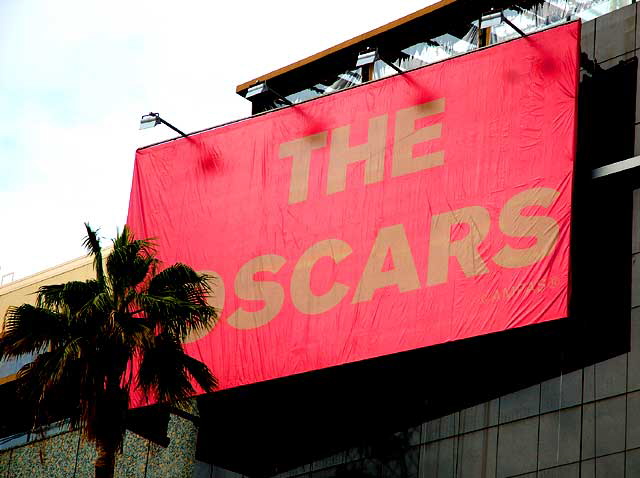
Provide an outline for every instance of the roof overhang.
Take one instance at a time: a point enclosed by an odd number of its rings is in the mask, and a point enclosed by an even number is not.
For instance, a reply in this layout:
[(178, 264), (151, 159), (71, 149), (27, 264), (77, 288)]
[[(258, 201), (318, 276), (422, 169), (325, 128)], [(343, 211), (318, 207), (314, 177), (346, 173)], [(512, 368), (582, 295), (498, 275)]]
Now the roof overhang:
[(430, 5), (415, 12), (370, 31), (355, 37), (303, 59), (243, 83), (236, 87), (236, 93), (244, 96), (248, 88), (256, 84), (270, 80), (292, 72), (301, 68), (309, 65), (355, 45), (365, 42), (379, 35), (407, 24), (417, 19), (458, 1), (459, 0), (442, 0), (434, 4)]

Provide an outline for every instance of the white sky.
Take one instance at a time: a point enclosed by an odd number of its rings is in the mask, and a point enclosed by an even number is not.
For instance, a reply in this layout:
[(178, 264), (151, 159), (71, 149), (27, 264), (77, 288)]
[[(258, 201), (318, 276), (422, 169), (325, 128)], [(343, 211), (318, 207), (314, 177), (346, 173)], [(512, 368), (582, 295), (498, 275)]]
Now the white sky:
[(234, 93), (236, 85), (303, 58), (429, 5), (434, 0), (352, 0), (336, 3), (278, 0), (245, 2), (114, 0), (103, 2), (67, 0), (0, 0), (0, 276), (13, 271), (16, 279), (83, 255), (84, 221), (101, 228), (101, 235), (110, 239), (126, 220), (135, 148), (175, 136), (172, 131), (163, 126), (139, 132), (139, 116), (152, 110), (187, 133), (250, 115), (250, 103)]

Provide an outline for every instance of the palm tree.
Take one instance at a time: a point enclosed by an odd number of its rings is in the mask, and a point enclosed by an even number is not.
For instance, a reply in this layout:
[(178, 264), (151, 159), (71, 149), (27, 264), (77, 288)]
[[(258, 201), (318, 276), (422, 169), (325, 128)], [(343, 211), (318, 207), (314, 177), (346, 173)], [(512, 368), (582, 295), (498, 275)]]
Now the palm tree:
[(218, 385), (207, 365), (185, 354), (182, 343), (191, 332), (210, 328), (217, 317), (215, 309), (207, 304), (206, 298), (211, 292), (207, 277), (180, 263), (161, 270), (153, 242), (134, 238), (127, 226), (113, 241), (113, 249), (104, 262), (98, 233), (85, 223), (87, 234), (84, 245), (92, 256), (96, 279), (40, 287), (35, 306), (26, 304), (8, 309), (0, 345), (0, 360), (32, 353), (40, 355), (17, 373), (18, 388), (34, 405), (34, 429), (46, 424), (57, 397), (63, 396), (72, 409), (71, 425), (81, 430), (84, 438), (95, 444), (97, 455), (95, 466), (95, 478), (113, 477), (116, 453), (121, 451), (125, 432), (125, 420), (131, 393), (138, 390), (146, 399), (166, 403), (183, 400), (195, 393), (194, 383), (204, 391), (211, 391)]

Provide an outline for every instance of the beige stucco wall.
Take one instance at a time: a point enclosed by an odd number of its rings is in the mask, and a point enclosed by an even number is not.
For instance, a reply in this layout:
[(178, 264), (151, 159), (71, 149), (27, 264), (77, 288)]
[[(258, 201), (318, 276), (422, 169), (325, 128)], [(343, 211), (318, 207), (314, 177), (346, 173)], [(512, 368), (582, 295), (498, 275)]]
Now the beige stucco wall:
[[(39, 288), (45, 285), (59, 284), (65, 282), (78, 280), (83, 281), (95, 277), (95, 273), (93, 267), (93, 257), (85, 256), (64, 263), (0, 287), (0, 333), (2, 333), (5, 315), (9, 306), (18, 306), (26, 303), (35, 304), (36, 294)], [(12, 375), (0, 376), (0, 384), (13, 379)], [(108, 250), (103, 253), (106, 258)]]

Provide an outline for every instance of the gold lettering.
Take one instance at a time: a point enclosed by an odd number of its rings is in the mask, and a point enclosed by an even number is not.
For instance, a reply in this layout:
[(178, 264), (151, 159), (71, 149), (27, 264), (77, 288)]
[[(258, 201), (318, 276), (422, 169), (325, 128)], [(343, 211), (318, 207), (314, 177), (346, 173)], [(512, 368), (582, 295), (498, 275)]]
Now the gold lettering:
[[(448, 274), (449, 257), (455, 256), (466, 277), (487, 273), (488, 269), (479, 252), (478, 247), (487, 235), (490, 228), (490, 216), (487, 210), (480, 206), (472, 206), (432, 216), (427, 283), (427, 285), (435, 285), (447, 282)], [(452, 241), (451, 236), (452, 226), (465, 223), (469, 226), (469, 233), (463, 238)]]
[(293, 158), (290, 182), (289, 204), (301, 202), (307, 199), (312, 151), (326, 146), (327, 132), (323, 132), (317, 134), (311, 135), (289, 142), (280, 145), (280, 159), (291, 157)]
[(445, 106), (445, 98), (439, 99), (400, 110), (396, 114), (395, 138), (393, 150), (392, 177), (400, 176), (439, 166), (444, 164), (444, 151), (438, 151), (413, 158), (413, 147), (417, 144), (441, 137), (442, 129), (442, 122), (432, 125), (416, 129), (415, 124), (417, 120), (444, 112)]
[[(380, 229), (373, 245), (372, 249), (353, 299), (353, 303), (363, 302), (371, 300), (376, 290), (392, 285), (397, 285), (400, 292), (404, 292), (419, 289), (420, 284), (412, 252), (402, 223)], [(386, 271), (381, 271), (388, 253), (390, 253), (393, 261), (393, 269)]]
[(255, 311), (248, 311), (240, 307), (228, 318), (228, 323), (232, 326), (239, 329), (250, 329), (262, 326), (269, 322), (279, 313), (284, 301), (284, 290), (279, 283), (272, 281), (254, 281), (254, 275), (258, 272), (264, 271), (273, 273), (277, 273), (285, 263), (286, 259), (278, 255), (262, 255), (250, 260), (241, 267), (236, 276), (234, 284), (236, 294), (240, 299), (249, 300), (263, 300), (265, 304), (262, 309)]
[(492, 261), (505, 268), (518, 268), (527, 266), (539, 261), (549, 254), (557, 242), (559, 235), (559, 226), (556, 220), (547, 216), (522, 216), (522, 210), (527, 207), (534, 206), (549, 207), (559, 195), (558, 191), (550, 188), (534, 188), (519, 193), (512, 197), (504, 206), (499, 216), (499, 226), (503, 233), (512, 237), (533, 237), (537, 239), (535, 245), (525, 249), (514, 248), (508, 245), (504, 246), (495, 256)]
[(327, 194), (331, 194), (345, 190), (346, 185), (347, 169), (348, 165), (365, 160), (364, 184), (371, 184), (383, 180), (387, 121), (387, 114), (369, 119), (368, 142), (355, 146), (349, 146), (350, 132), (349, 124), (332, 130), (329, 166), (328, 171)]
[(338, 239), (329, 239), (318, 242), (307, 249), (300, 258), (293, 271), (291, 282), (291, 298), (294, 305), (300, 312), (311, 315), (324, 313), (337, 305), (348, 292), (349, 287), (338, 282), (334, 283), (329, 291), (322, 295), (314, 295), (310, 287), (310, 277), (312, 269), (320, 258), (329, 257), (337, 264), (351, 254), (352, 250), (348, 243)]

